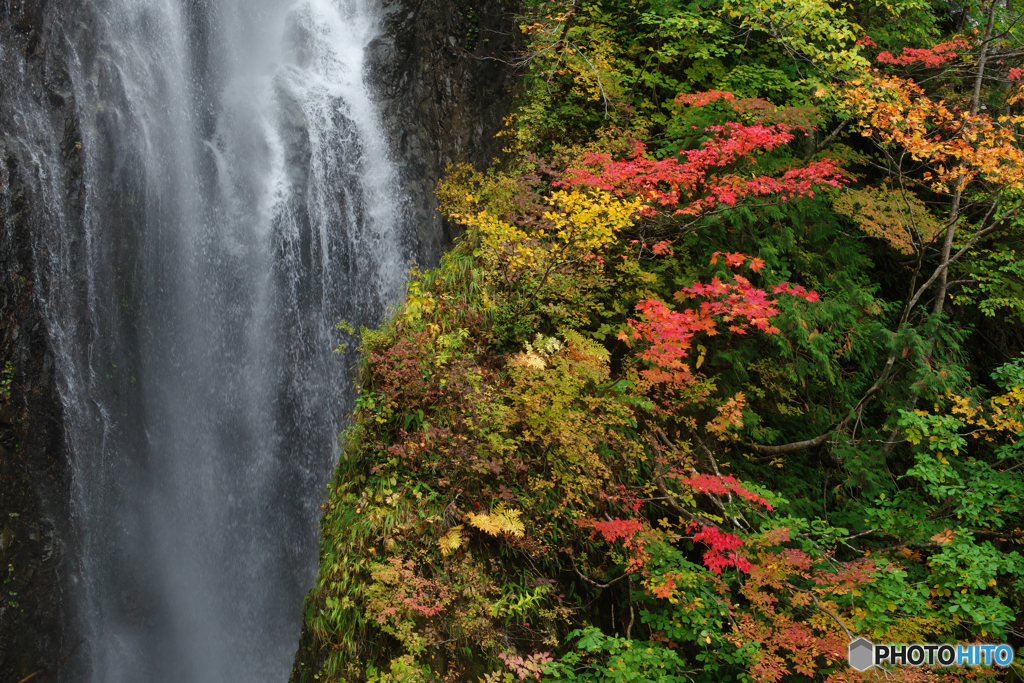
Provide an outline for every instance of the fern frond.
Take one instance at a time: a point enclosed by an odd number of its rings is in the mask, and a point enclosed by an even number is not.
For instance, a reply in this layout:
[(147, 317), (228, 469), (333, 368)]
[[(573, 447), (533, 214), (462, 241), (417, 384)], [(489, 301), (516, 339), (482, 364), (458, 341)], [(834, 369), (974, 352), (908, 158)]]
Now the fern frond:
[(524, 534), (525, 528), (521, 520), (522, 511), (509, 509), (502, 503), (495, 511), (494, 516), (494, 520), (499, 526), (502, 532), (513, 536), (520, 537)]
[(442, 556), (446, 557), (460, 548), (463, 543), (462, 533), (463, 525), (459, 525), (449, 529), (447, 533), (438, 540), (438, 545), (440, 549)]
[(466, 514), (468, 519), (473, 526), (490, 535), (497, 536), (501, 534), (502, 530), (500, 525), (488, 514), (475, 514), (471, 512)]

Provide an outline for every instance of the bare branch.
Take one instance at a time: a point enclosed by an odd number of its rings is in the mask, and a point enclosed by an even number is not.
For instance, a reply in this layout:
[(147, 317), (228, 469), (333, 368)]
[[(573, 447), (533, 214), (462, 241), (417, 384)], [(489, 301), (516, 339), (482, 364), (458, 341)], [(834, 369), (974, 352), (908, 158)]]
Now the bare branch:
[(836, 614), (822, 605), (812, 591), (799, 589), (791, 587), (795, 591), (806, 593), (810, 596), (818, 610), (824, 613), (833, 619), (842, 629), (846, 634), (850, 642), (856, 640), (851, 632)]
[(781, 445), (773, 446), (769, 446), (754, 444), (743, 444), (746, 446), (766, 455), (781, 455), (819, 446), (828, 441), (832, 434), (831, 429), (830, 431), (808, 440)]
[(609, 587), (621, 580), (631, 576), (627, 573), (605, 584), (597, 582), (583, 574), (577, 567), (573, 557), (570, 553), (570, 560), (576, 574), (582, 579), (588, 583), (602, 589)]

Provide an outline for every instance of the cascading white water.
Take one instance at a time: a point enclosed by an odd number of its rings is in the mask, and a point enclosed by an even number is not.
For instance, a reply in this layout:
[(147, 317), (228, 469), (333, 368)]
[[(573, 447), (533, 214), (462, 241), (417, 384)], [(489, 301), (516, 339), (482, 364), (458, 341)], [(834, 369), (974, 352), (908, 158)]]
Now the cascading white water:
[(86, 191), (82, 225), (74, 223), (59, 194), (60, 158), (38, 151), (36, 201), (51, 207), (52, 227), (36, 246), (48, 286), (42, 297), (53, 336), (73, 473), (73, 515), (82, 558), (76, 591), (93, 682), (239, 682), (286, 681), (299, 636), (301, 600), (315, 573), (317, 509), (349, 402), (351, 357), (333, 354), (338, 320), (372, 323), (400, 292), (409, 256), (402, 247), (401, 196), (363, 76), (363, 51), (376, 32), (375, 9), (356, 0), (101, 0), (90, 7), (92, 27), (70, 51)]

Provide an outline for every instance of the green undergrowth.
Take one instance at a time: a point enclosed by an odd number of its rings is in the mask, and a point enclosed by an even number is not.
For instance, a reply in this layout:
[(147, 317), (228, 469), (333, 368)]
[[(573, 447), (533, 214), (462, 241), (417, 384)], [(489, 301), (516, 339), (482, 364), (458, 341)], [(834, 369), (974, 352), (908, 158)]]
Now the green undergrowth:
[[(528, 36), (523, 91), (503, 136), (508, 148), (488, 173), (455, 164), (437, 189), (442, 213), (465, 231), (435, 270), (411, 272), (406, 296), (378, 329), (360, 331), (359, 397), (324, 507), (319, 574), (304, 607), (304, 630), (292, 681), (674, 681), (691, 683), (890, 680), (913, 682), (1020, 680), (1020, 668), (895, 667), (858, 673), (846, 665), (847, 646), (857, 636), (877, 642), (1024, 643), (1024, 441), (1024, 332), (1017, 251), (1024, 242), (1024, 156), (1019, 150), (1021, 79), (1012, 7), (966, 7), (985, 32), (955, 38), (938, 3), (686, 2), (611, 1), (599, 3), (531, 3), (521, 23)], [(979, 74), (974, 98), (960, 87), (967, 72)]]
[[(935, 492), (942, 463), (911, 447), (943, 433), (947, 449), (961, 445), (950, 436), (968, 423), (921, 412), (907, 414), (909, 473), (921, 483), (894, 487), (865, 464), (880, 446), (837, 446), (794, 455), (762, 456), (743, 443), (801, 438), (829, 427), (828, 402), (853, 401), (868, 381), (854, 381), (892, 342), (877, 330), (892, 314), (868, 276), (873, 263), (863, 248), (835, 246), (833, 237), (793, 232), (784, 213), (773, 226), (781, 238), (759, 252), (770, 261), (764, 279), (800, 273), (827, 298), (824, 312), (805, 302), (786, 302), (774, 320), (784, 333), (704, 337), (691, 357), (699, 376), (679, 386), (651, 381), (618, 331), (628, 329), (631, 309), (641, 296), (665, 296), (686, 282), (729, 276), (722, 266), (708, 266), (715, 226), (685, 242), (686, 249), (654, 259), (626, 239), (602, 249), (603, 261), (568, 258), (561, 245), (530, 244), (536, 259), (509, 271), (509, 244), (472, 227), (435, 270), (413, 275), (405, 301), (379, 330), (362, 330), (359, 399), (324, 510), (320, 572), (305, 605), (305, 632), (293, 681), (519, 680), (543, 675), (552, 680), (771, 680), (774, 673), (842, 676), (846, 628), (874, 637), (952, 640), (956, 633), (1003, 634), (1012, 626), (1023, 563), (1018, 553), (965, 533), (926, 561), (912, 544), (865, 562), (864, 551), (902, 539), (928, 544), (966, 510), (1001, 503), (1009, 520), (1020, 515), (1020, 479), (1000, 479), (989, 463), (956, 475), (988, 483), (936, 515)], [(462, 177), (466, 189), (486, 196), (505, 180)], [(733, 484), (703, 489), (692, 475), (717, 469)], [(991, 463), (1015, 453), (1011, 438)], [(736, 405), (737, 388), (749, 393), (746, 404)], [(1005, 528), (976, 516), (973, 525)]]

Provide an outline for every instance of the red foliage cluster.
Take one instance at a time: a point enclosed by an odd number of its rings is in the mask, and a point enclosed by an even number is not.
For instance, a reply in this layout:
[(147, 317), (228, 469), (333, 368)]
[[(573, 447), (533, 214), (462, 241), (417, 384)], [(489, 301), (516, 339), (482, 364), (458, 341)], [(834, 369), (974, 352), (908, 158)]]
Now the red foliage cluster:
[(591, 520), (582, 520), (580, 524), (592, 527), (594, 531), (598, 533), (608, 542), (613, 542), (620, 539), (629, 540), (643, 529), (643, 524), (637, 520), (625, 519), (616, 519), (607, 521)]
[[(656, 300), (642, 300), (636, 307), (643, 320), (630, 320), (632, 339), (647, 341), (651, 346), (642, 353), (641, 357), (654, 363), (656, 367), (645, 371), (646, 376), (653, 381), (682, 383), (690, 381), (694, 378), (688, 366), (680, 360), (687, 357), (693, 336), (701, 330), (714, 335), (715, 321), (709, 316), (703, 318), (691, 309), (680, 312), (671, 311), (663, 302)], [(618, 337), (626, 342), (630, 340), (623, 331)]]
[(385, 394), (387, 401), (393, 401), (413, 409), (425, 406), (438, 399), (439, 395), (437, 384), (423, 373), (423, 369), (430, 366), (429, 349), (429, 335), (425, 332), (412, 332), (403, 337), (391, 347), (385, 350), (372, 352), (368, 359), (375, 369), (376, 388)]
[(930, 48), (919, 49), (913, 48), (904, 48), (901, 56), (894, 56), (887, 51), (882, 52), (876, 57), (879, 62), (896, 65), (908, 66), (918, 64), (928, 67), (936, 67), (957, 57), (957, 50), (971, 50), (971, 42), (961, 35), (956, 35), (952, 40), (938, 44)]
[[(747, 325), (769, 334), (779, 333), (778, 328), (771, 324), (771, 318), (779, 313), (768, 293), (753, 286), (748, 279), (740, 275), (734, 275), (732, 283), (724, 282), (715, 276), (709, 284), (698, 283), (676, 292), (676, 299), (680, 301), (695, 297), (708, 297), (700, 305), (697, 311), (688, 308), (681, 312), (670, 310), (664, 302), (657, 300), (641, 300), (635, 308), (642, 316), (641, 320), (630, 320), (630, 331), (620, 333), (619, 338), (628, 342), (632, 340), (647, 342), (650, 346), (640, 354), (643, 359), (651, 362), (655, 367), (644, 372), (651, 381), (681, 383), (691, 381), (693, 376), (689, 368), (681, 359), (687, 357), (694, 335), (702, 331), (711, 336), (718, 333), (716, 316), (720, 316), (730, 331), (745, 335)], [(797, 296), (813, 302), (818, 300), (818, 294), (801, 286), (781, 283), (773, 288), (772, 292)], [(712, 260), (713, 264), (719, 255), (724, 255), (728, 265), (734, 267), (750, 260), (750, 267), (755, 270), (763, 266), (763, 261), (737, 253), (732, 254), (717, 252)]]
[(671, 247), (671, 241), (667, 240), (661, 240), (652, 246), (652, 251), (657, 255), (667, 254), (670, 255), (674, 255), (674, 252)]
[(670, 574), (663, 575), (664, 583), (659, 585), (653, 585), (649, 582), (647, 584), (651, 592), (655, 597), (663, 599), (668, 599), (677, 587), (675, 582), (676, 574)]
[(810, 302), (816, 302), (821, 298), (815, 291), (807, 289), (800, 285), (791, 285), (786, 282), (777, 284), (771, 292), (778, 294), (783, 293), (804, 298)]
[(812, 578), (816, 584), (827, 587), (827, 592), (839, 595), (847, 595), (856, 587), (869, 584), (877, 580), (875, 561), (868, 559), (862, 559), (855, 562), (847, 563), (834, 573), (817, 573)]
[(525, 658), (516, 654), (501, 652), (497, 656), (518, 676), (519, 680), (524, 680), (529, 677), (539, 681), (543, 672), (544, 666), (554, 660), (548, 652), (542, 652), (534, 653)]
[(732, 639), (737, 642), (759, 642), (763, 651), (748, 671), (755, 680), (764, 683), (776, 683), (794, 672), (813, 679), (820, 671), (819, 657), (823, 655), (830, 661), (842, 661), (846, 656), (848, 641), (842, 632), (832, 631), (823, 632), (805, 623), (796, 620), (788, 613), (774, 613), (771, 620), (759, 620), (752, 613), (742, 612), (736, 616), (737, 627)]
[(377, 565), (372, 574), (373, 580), (389, 587), (385, 594), (371, 599), (375, 621), (379, 624), (384, 625), (390, 623), (397, 627), (404, 618), (411, 612), (427, 618), (434, 616), (443, 612), (451, 598), (451, 590), (439, 582), (418, 576), (412, 562), (393, 557), (389, 559), (387, 565)]
[(727, 266), (731, 268), (735, 268), (743, 266), (746, 261), (750, 260), (749, 268), (756, 273), (764, 267), (765, 263), (762, 259), (754, 257), (750, 257), (740, 252), (714, 252), (710, 261), (712, 265), (716, 264), (719, 256), (724, 256)]
[(701, 107), (718, 100), (728, 101), (735, 100), (735, 96), (732, 92), (711, 90), (702, 93), (688, 94), (681, 93), (676, 97), (675, 102), (676, 106), (681, 106), (685, 105)]
[[(713, 300), (701, 302), (700, 307), (702, 315), (721, 315), (727, 323), (739, 318), (746, 318), (746, 323), (766, 333), (772, 334), (780, 332), (770, 322), (769, 318), (779, 313), (764, 290), (755, 288), (748, 279), (740, 275), (733, 275), (734, 283), (724, 283), (715, 276), (709, 284), (697, 283), (676, 293), (677, 300), (701, 296), (709, 297)], [(787, 293), (805, 298), (810, 301), (818, 301), (817, 292), (808, 291), (801, 286), (781, 283), (773, 288), (773, 293)], [(745, 334), (745, 329), (740, 325), (734, 324), (729, 326), (730, 331), (740, 334)]]
[(749, 501), (763, 506), (769, 510), (773, 509), (766, 499), (746, 489), (731, 475), (718, 476), (696, 473), (689, 476), (683, 476), (676, 478), (680, 483), (702, 493), (707, 493), (719, 495), (735, 494)]
[(592, 529), (591, 538), (599, 534), (606, 542), (613, 542), (621, 540), (625, 549), (629, 551), (631, 555), (627, 562), (627, 571), (636, 571), (642, 569), (650, 557), (644, 546), (653, 539), (652, 533), (641, 520), (629, 519), (616, 519), (605, 521), (591, 519), (583, 519), (576, 522), (580, 527)]
[(722, 569), (734, 566), (741, 571), (750, 571), (754, 566), (737, 552), (743, 544), (743, 539), (736, 535), (721, 531), (717, 528), (712, 526), (705, 526), (693, 536), (694, 540), (706, 544), (709, 548), (704, 554), (703, 560), (705, 565), (716, 574), (721, 574)]
[(809, 132), (816, 127), (815, 120), (817, 112), (816, 107), (779, 107), (762, 98), (737, 98), (732, 92), (712, 90), (700, 93), (678, 95), (674, 103), (678, 106), (702, 107), (717, 101), (722, 101), (744, 120), (753, 119), (758, 125), (775, 124), (785, 124), (794, 130)]
[[(674, 215), (700, 215), (721, 205), (734, 206), (743, 198), (776, 195), (783, 201), (799, 197), (813, 197), (815, 187), (825, 185), (837, 187), (844, 181), (833, 160), (823, 160), (784, 172), (781, 177), (762, 175), (747, 177), (734, 173), (716, 174), (718, 169), (748, 161), (756, 152), (771, 151), (794, 140), (790, 124), (748, 125), (732, 122), (723, 125), (706, 127), (705, 131), (716, 134), (695, 150), (680, 151), (680, 157), (657, 160), (645, 158), (646, 145), (637, 141), (629, 158), (615, 161), (608, 153), (590, 153), (581, 160), (587, 168), (569, 169), (561, 185), (596, 187), (620, 196), (631, 194), (663, 207), (676, 207)], [(640, 212), (649, 214), (655, 211), (652, 205)]]
[[(738, 645), (754, 641), (761, 643), (761, 651), (749, 671), (755, 680), (766, 683), (773, 683), (784, 679), (793, 672), (813, 677), (820, 669), (820, 656), (832, 661), (844, 661), (849, 640), (839, 625), (829, 619), (813, 620), (799, 620), (794, 612), (822, 602), (833, 610), (837, 609), (834, 603), (828, 602), (829, 596), (847, 596), (852, 589), (874, 581), (875, 563), (866, 559), (840, 565), (833, 572), (834, 563), (823, 569), (815, 566), (815, 560), (806, 552), (793, 548), (774, 549), (779, 545), (790, 540), (790, 529), (781, 526), (745, 542), (747, 556), (756, 554), (760, 562), (748, 567), (741, 592), (753, 610), (729, 610), (734, 619), (735, 632), (728, 638)], [(833, 675), (828, 681), (860, 680)], [(809, 590), (801, 587), (809, 579), (815, 586)], [(787, 602), (789, 609), (781, 609)]]

